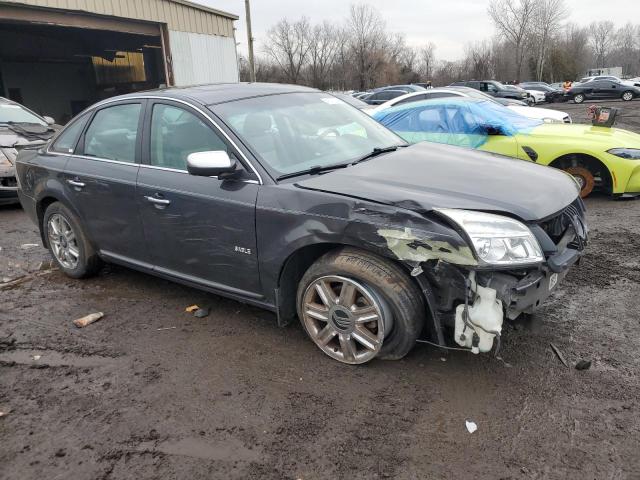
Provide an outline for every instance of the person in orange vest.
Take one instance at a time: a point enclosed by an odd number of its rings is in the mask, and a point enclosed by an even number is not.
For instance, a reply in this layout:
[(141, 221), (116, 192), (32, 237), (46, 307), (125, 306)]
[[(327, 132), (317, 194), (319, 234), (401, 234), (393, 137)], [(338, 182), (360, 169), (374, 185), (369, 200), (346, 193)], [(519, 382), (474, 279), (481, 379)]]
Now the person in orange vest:
[(572, 85), (572, 82), (568, 80), (565, 80), (563, 84), (563, 89), (566, 91), (570, 90)]

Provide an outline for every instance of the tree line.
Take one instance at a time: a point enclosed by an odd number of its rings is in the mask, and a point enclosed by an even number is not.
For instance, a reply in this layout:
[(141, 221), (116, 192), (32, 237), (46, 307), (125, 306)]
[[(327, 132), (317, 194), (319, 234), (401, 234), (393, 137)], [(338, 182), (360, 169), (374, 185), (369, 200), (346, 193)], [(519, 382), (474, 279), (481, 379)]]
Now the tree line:
[[(315, 24), (304, 16), (296, 20), (282, 19), (269, 29), (255, 61), (257, 81), (302, 84), (321, 89), (346, 90), (365, 90), (383, 85), (429, 82), (436, 86), (467, 79), (494, 79), (512, 82), (531, 80), (554, 82), (579, 79), (590, 68), (622, 66), (624, 75), (633, 76), (640, 75), (640, 24), (628, 24), (618, 27), (611, 21), (602, 20), (583, 26), (569, 22), (570, 13), (564, 0), (491, 0), (487, 12), (495, 28), (495, 35), (465, 45), (463, 58), (454, 61), (436, 57), (437, 45), (430, 41), (419, 47), (408, 45), (402, 33), (390, 33), (380, 12), (367, 4), (352, 4), (347, 19), (338, 24), (323, 21)], [(248, 62), (240, 56), (240, 76), (243, 81), (249, 80)]]

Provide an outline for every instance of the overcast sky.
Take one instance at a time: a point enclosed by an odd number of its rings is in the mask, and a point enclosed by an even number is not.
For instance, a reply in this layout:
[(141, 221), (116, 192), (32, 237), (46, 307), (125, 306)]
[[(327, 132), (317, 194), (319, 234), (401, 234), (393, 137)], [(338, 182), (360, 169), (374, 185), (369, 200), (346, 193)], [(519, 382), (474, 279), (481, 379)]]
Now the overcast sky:
[[(403, 33), (409, 44), (419, 46), (430, 41), (437, 45), (436, 54), (438, 59), (456, 60), (464, 54), (464, 44), (492, 36), (493, 28), (486, 13), (489, 0), (370, 0), (366, 2), (380, 11), (387, 23), (388, 31)], [(351, 2), (347, 0), (251, 0), (251, 10), (256, 53), (261, 51), (261, 43), (267, 30), (281, 18), (297, 19), (304, 15), (314, 23), (326, 20), (340, 24), (347, 16)], [(581, 24), (587, 24), (596, 20), (611, 20), (620, 25), (628, 21), (640, 23), (640, 0), (565, 0), (571, 12), (570, 21)], [(244, 7), (244, 0), (194, 0), (208, 6), (239, 15), (241, 20), (235, 22), (239, 53), (245, 53), (247, 48)]]

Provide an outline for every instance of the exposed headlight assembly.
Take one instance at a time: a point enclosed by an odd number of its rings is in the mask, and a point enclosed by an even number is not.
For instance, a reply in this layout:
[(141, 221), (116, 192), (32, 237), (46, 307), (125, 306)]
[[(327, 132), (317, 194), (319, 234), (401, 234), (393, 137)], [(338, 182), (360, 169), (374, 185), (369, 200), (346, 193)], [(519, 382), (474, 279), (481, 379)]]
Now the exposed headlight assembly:
[(640, 149), (626, 148), (614, 148), (607, 151), (607, 153), (623, 158), (627, 159), (640, 160)]
[(436, 210), (453, 221), (467, 234), (471, 241), (474, 249), (481, 264), (500, 266), (513, 266), (544, 262), (544, 256), (537, 240), (528, 227), (519, 221), (500, 215), (457, 209), (438, 209)]

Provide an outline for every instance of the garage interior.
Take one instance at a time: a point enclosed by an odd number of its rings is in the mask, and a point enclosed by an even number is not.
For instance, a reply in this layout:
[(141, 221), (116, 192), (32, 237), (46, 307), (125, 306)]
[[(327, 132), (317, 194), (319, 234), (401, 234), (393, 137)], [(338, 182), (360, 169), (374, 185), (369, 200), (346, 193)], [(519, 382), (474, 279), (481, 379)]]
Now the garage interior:
[(170, 70), (164, 60), (167, 56), (164, 47), (164, 25), (156, 23), (133, 21), (87, 14), (72, 14), (34, 8), (11, 7), (3, 10), (0, 20), (0, 95), (18, 102), (40, 114), (51, 116), (62, 126), (72, 117), (96, 101), (116, 95), (155, 88), (172, 84)]

